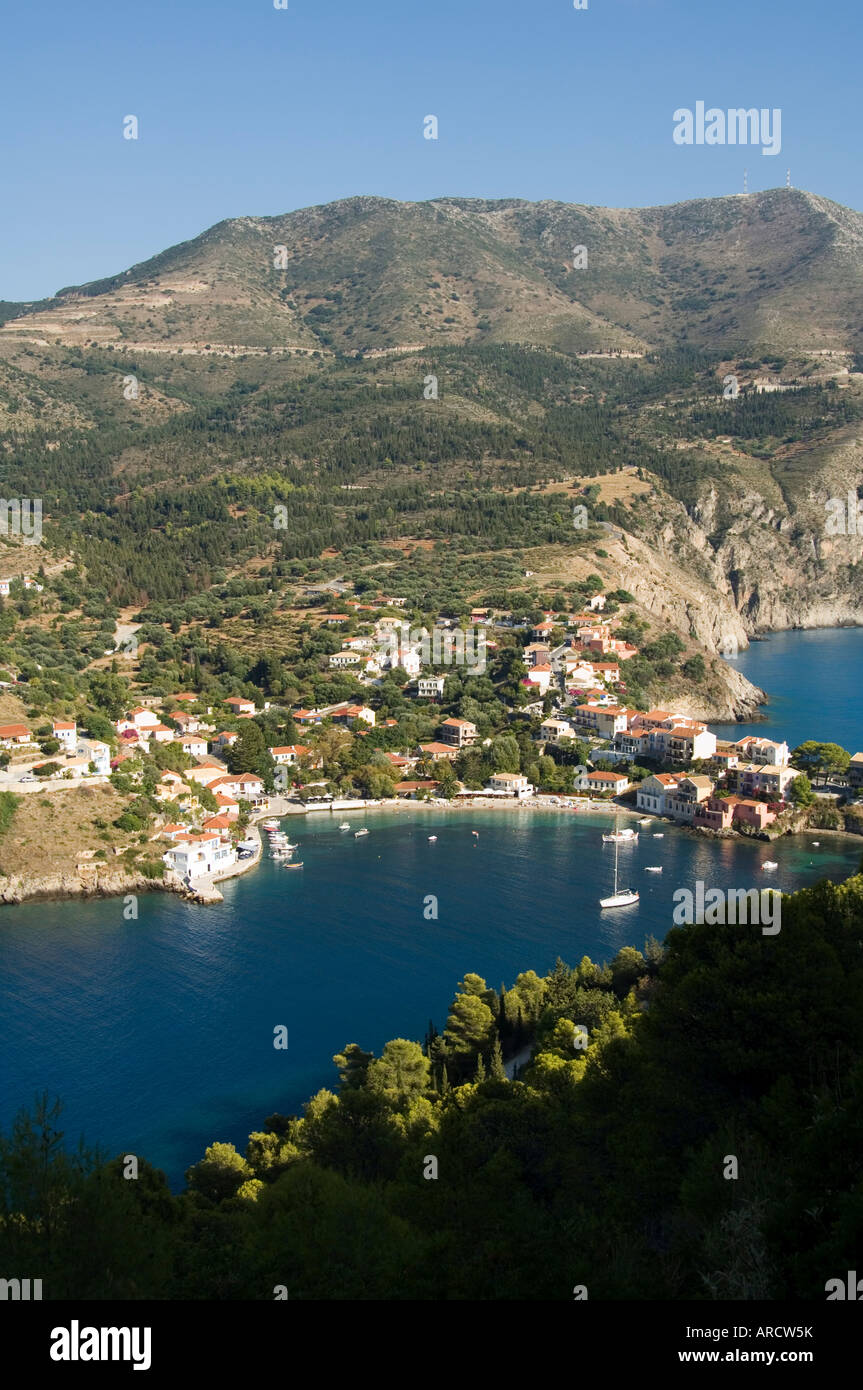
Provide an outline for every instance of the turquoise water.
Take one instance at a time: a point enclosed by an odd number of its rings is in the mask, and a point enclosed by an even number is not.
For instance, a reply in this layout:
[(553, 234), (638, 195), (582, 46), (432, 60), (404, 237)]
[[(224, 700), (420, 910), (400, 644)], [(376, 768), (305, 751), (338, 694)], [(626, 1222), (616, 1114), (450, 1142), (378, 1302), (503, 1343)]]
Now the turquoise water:
[[(166, 893), (141, 896), (139, 920), (123, 921), (122, 899), (6, 907), (0, 917), (0, 1014), (3, 1042), (0, 1127), (41, 1089), (64, 1098), (66, 1131), (114, 1152), (141, 1154), (165, 1169), (175, 1185), (213, 1139), (241, 1145), (272, 1111), (293, 1112), (317, 1089), (336, 1080), (330, 1057), (350, 1040), (377, 1050), (393, 1035), (421, 1039), (431, 1016), (441, 1029), (454, 988), (466, 971), (477, 971), (496, 987), (526, 968), (547, 972), (558, 955), (575, 964), (585, 954), (607, 960), (622, 946), (669, 930), (673, 890), (702, 878), (710, 887), (762, 886), (761, 861), (773, 857), (781, 867), (768, 880), (783, 890), (857, 871), (859, 844), (825, 836), (816, 850), (807, 836), (774, 844), (707, 840), (666, 824), (653, 825), (620, 854), (621, 884), (640, 888), (639, 905), (602, 914), (596, 900), (612, 889), (613, 847), (600, 842), (610, 817), (529, 811), (457, 813), (418, 809), (367, 815), (371, 834), (356, 841), (329, 816), (289, 822), (305, 868), (293, 874), (268, 861), (250, 875), (224, 885), (225, 904), (195, 908)], [(273, 1049), (273, 1029), (288, 1027), (288, 1051)], [(438, 920), (425, 920), (424, 899), (438, 897)], [(646, 864), (663, 864), (662, 876), (643, 873)]]
[(761, 734), (779, 741), (785, 739), (791, 749), (807, 739), (836, 742), (852, 753), (863, 750), (860, 691), (863, 686), (863, 628), (781, 632), (754, 643), (730, 663), (770, 696), (770, 703), (762, 709), (767, 721), (709, 726), (721, 737), (736, 739), (750, 733)]

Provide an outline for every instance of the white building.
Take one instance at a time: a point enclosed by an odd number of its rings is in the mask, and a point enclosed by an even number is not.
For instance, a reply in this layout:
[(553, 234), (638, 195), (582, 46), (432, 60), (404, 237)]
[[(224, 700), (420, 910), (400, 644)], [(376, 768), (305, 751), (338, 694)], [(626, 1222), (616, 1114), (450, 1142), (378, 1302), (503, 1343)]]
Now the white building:
[(430, 699), (438, 699), (442, 698), (445, 684), (445, 677), (441, 676), (433, 677), (420, 677), (417, 681), (417, 694), (419, 698)]
[(498, 793), (507, 793), (522, 799), (533, 795), (534, 788), (525, 775), (508, 772), (498, 772), (491, 776), (487, 785), (488, 790)]
[(95, 765), (96, 773), (100, 775), (110, 775), (110, 747), (102, 741), (86, 738), (82, 738), (77, 742), (76, 752), (79, 757), (84, 758)]
[(65, 749), (69, 753), (74, 753), (77, 740), (77, 729), (75, 721), (63, 721), (53, 720), (52, 725), (52, 735)]
[(218, 832), (185, 832), (175, 835), (173, 845), (163, 856), (164, 862), (183, 878), (192, 881), (228, 868), (236, 862), (236, 853), (233, 844), (223, 840)]

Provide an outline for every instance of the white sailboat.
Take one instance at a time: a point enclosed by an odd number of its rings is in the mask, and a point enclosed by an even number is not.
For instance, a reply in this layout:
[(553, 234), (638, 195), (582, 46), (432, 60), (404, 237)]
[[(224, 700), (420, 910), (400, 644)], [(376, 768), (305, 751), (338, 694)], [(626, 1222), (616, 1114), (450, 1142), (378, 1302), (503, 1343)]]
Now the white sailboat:
[(619, 889), (618, 882), (618, 864), (619, 842), (615, 840), (614, 892), (615, 893), (599, 900), (600, 908), (613, 908), (631, 905), (639, 901), (639, 892), (629, 889)]

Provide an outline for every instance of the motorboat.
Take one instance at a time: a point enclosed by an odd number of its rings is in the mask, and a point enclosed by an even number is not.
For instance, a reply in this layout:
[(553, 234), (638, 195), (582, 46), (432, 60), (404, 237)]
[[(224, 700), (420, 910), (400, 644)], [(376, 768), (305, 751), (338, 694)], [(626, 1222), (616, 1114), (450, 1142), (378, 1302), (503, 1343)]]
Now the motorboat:
[(661, 873), (663, 871), (662, 866), (645, 866), (645, 872), (657, 873)]
[(262, 822), (263, 828), (268, 831), (271, 830), (275, 830), (279, 828), (279, 821), (275, 819), (269, 819)]
[(369, 830), (366, 828), (362, 828), (354, 833), (356, 838), (367, 835), (369, 834)]
[(618, 865), (619, 841), (615, 839), (614, 894), (598, 900), (602, 909), (622, 907), (632, 905), (639, 901), (639, 893), (631, 889), (620, 889), (618, 882)]
[(432, 835), (428, 837), (429, 842), (436, 842), (437, 838), (437, 836), (436, 835)]
[(661, 832), (657, 833), (654, 833), (652, 837), (655, 838), (664, 838), (664, 834)]
[(778, 862), (774, 861), (765, 861), (762, 865), (762, 870), (770, 871), (775, 870), (778, 866)]
[(297, 861), (295, 862), (286, 862), (284, 866), (285, 868), (294, 870), (298, 869), (302, 869), (304, 867), (302, 861)]
[(639, 824), (643, 826), (649, 825), (652, 821), (653, 817), (649, 817), (640, 819)]
[(346, 822), (342, 822), (338, 827), (340, 831), (350, 830), (350, 823)]

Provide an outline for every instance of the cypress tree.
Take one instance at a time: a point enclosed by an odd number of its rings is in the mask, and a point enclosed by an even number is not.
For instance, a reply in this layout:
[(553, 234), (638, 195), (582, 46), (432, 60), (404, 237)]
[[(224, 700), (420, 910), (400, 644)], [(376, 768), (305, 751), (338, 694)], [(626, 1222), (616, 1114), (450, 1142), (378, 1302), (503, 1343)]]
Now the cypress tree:
[(506, 1080), (506, 1076), (501, 1045), (499, 1036), (496, 1037), (492, 1048), (490, 1064), (490, 1079), (497, 1081), (501, 1081)]

